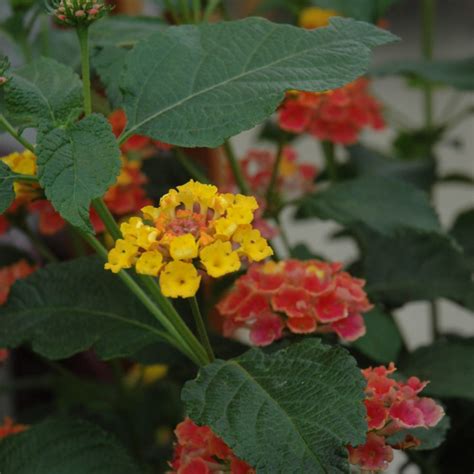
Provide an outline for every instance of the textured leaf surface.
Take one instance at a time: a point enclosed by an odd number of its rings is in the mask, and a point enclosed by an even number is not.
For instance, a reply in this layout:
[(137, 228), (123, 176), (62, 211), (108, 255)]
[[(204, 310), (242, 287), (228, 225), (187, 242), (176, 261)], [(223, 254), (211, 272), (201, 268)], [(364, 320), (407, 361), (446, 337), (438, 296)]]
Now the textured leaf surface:
[(141, 472), (128, 455), (124, 447), (120, 446), (114, 437), (91, 423), (82, 420), (62, 419), (50, 419), (28, 429), (24, 432), (7, 438), (0, 443), (0, 472), (7, 474), (82, 474), (86, 473), (115, 474), (137, 474)]
[(68, 262), (49, 265), (26, 278), (15, 283), (7, 304), (0, 309), (0, 347), (16, 347), (23, 343), (29, 343), (34, 351), (50, 359), (62, 359), (92, 347), (100, 357), (106, 359), (130, 355), (159, 339), (158, 325), (134, 296), (127, 291), (117, 276), (103, 270), (103, 263), (92, 257), (87, 257)]
[(411, 435), (421, 441), (421, 445), (415, 448), (418, 451), (431, 450), (440, 446), (446, 438), (447, 433), (450, 427), (450, 422), (449, 418), (446, 414), (436, 426), (428, 429), (424, 428), (406, 429), (398, 432), (388, 438), (388, 443), (393, 444), (403, 442), (407, 435)]
[(362, 403), (364, 382), (353, 358), (342, 348), (323, 345), (318, 339), (309, 339), (268, 355), (254, 348), (238, 358), (228, 361), (218, 360), (201, 370), (196, 380), (186, 383), (182, 395), (189, 415), (196, 423), (208, 425), (232, 447), (237, 455), (256, 468), (258, 473), (348, 473), (347, 454), (345, 447), (348, 443), (358, 444), (364, 441), (366, 428), (365, 415)]
[(72, 224), (88, 231), (93, 231), (89, 219), (89, 208), (92, 200), (103, 196), (109, 187), (115, 182), (120, 170), (119, 149), (109, 123), (102, 115), (91, 115), (65, 129), (54, 129), (39, 136), (37, 149), (38, 159), (38, 173), (40, 182), (45, 191), (46, 195), (60, 215)]
[(352, 227), (358, 224), (364, 224), (373, 230), (385, 234), (392, 234), (399, 229), (408, 228), (429, 231), (440, 231), (440, 225), (435, 212), (431, 206), (426, 194), (407, 183), (396, 180), (379, 177), (368, 176), (334, 185), (326, 190), (309, 195), (302, 200), (296, 216), (302, 218), (317, 217), (323, 219), (332, 219), (345, 226)]
[(370, 73), (383, 76), (388, 75), (400, 75), (415, 76), (425, 80), (441, 83), (462, 90), (474, 90), (474, 57), (470, 58), (455, 60), (440, 60), (428, 62), (410, 61), (394, 61), (374, 68)]
[(465, 301), (467, 295), (472, 294), (474, 289), (470, 270), (465, 260), (465, 256), (453, 240), (443, 235), (432, 233), (425, 234), (414, 231), (406, 231), (392, 238), (378, 235), (358, 229), (358, 235), (361, 240), (363, 250), (362, 275), (367, 281), (366, 289), (374, 300), (380, 300), (388, 304), (399, 305), (410, 301), (429, 300), (444, 297), (466, 305), (470, 308), (470, 303)]
[(366, 335), (351, 344), (362, 353), (380, 363), (389, 363), (397, 360), (402, 346), (402, 340), (398, 328), (390, 315), (383, 312), (378, 306), (364, 315), (366, 327)]
[(47, 123), (56, 126), (62, 125), (78, 117), (82, 110), (82, 84), (77, 74), (69, 67), (50, 58), (39, 58), (32, 63), (17, 69), (12, 75), (12, 79), (5, 85), (5, 98), (7, 113), (15, 123), (20, 123), (24, 127), (37, 127), (42, 123)]
[(6, 211), (15, 198), (15, 193), (13, 187), (13, 175), (9, 167), (4, 163), (0, 160), (0, 214)]
[(447, 398), (464, 398), (474, 400), (474, 338), (464, 339), (456, 338), (447, 340), (440, 340), (431, 345), (420, 348), (408, 355), (402, 362), (399, 369), (407, 376), (415, 375), (424, 380), (429, 380), (430, 384), (422, 392), (434, 397)]
[(226, 139), (261, 122), (273, 112), (281, 101), (286, 90), (295, 89), (320, 91), (341, 86), (363, 74), (369, 65), (371, 48), (395, 40), (394, 36), (369, 24), (341, 18), (334, 19), (330, 27), (310, 31), (286, 25), (276, 24), (263, 19), (251, 18), (240, 21), (169, 28), (139, 43), (128, 56), (122, 86), (124, 93), (124, 104), (129, 122), (127, 129), (129, 134), (136, 133), (148, 135), (168, 143), (185, 146), (218, 146)]

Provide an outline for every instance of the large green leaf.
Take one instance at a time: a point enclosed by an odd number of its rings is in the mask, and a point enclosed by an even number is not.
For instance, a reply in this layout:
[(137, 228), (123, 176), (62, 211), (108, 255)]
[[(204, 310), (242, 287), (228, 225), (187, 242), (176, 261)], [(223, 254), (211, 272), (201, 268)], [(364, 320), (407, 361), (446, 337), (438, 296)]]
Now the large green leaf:
[(91, 201), (96, 198), (102, 197), (110, 186), (114, 184), (120, 171), (119, 149), (110, 125), (102, 115), (91, 115), (67, 128), (58, 128), (39, 135), (37, 151), (38, 157), (38, 173), (40, 182), (45, 191), (47, 197), (61, 216), (72, 224), (87, 231), (93, 231), (89, 219), (89, 210)]
[(474, 271), (474, 209), (469, 209), (458, 215), (450, 232), (457, 242), (462, 248), (466, 256), (467, 261), (472, 270)]
[(411, 61), (393, 61), (376, 67), (371, 70), (372, 74), (383, 76), (392, 75), (402, 75), (418, 77), (422, 79), (447, 85), (462, 90), (474, 90), (474, 57), (454, 60), (434, 60), (429, 62)]
[(271, 115), (283, 98), (285, 90), (294, 89), (319, 91), (339, 87), (363, 74), (367, 69), (373, 47), (393, 41), (395, 37), (388, 32), (362, 22), (339, 18), (333, 20), (330, 27), (310, 31), (257, 18), (249, 18), (242, 21), (172, 27), (140, 42), (128, 56), (121, 88), (124, 94), (124, 106), (128, 116), (127, 134), (139, 133), (170, 143), (183, 146), (218, 146), (227, 138), (252, 127)]
[(381, 363), (388, 363), (397, 361), (403, 342), (399, 331), (392, 317), (388, 314), (383, 312), (380, 308), (377, 307), (364, 315), (366, 327), (366, 333), (363, 337), (352, 343), (353, 346), (365, 355)]
[(10, 169), (5, 163), (0, 160), (0, 214), (6, 211), (15, 198), (15, 194), (13, 186), (13, 174)]
[(433, 183), (436, 177), (435, 168), (436, 164), (435, 160), (429, 158), (408, 160), (404, 159), (393, 158), (385, 155), (373, 149), (372, 149), (359, 144), (348, 147), (349, 157), (349, 169), (359, 176), (368, 175), (399, 179), (410, 183), (426, 191), (430, 190)]
[(400, 370), (408, 376), (415, 375), (423, 380), (429, 380), (430, 382), (423, 392), (434, 397), (447, 398), (464, 398), (474, 400), (474, 338), (464, 339), (456, 338), (441, 340), (427, 346), (418, 349), (407, 356), (400, 365)]
[(19, 123), (24, 127), (37, 127), (42, 123), (46, 123), (50, 126), (61, 126), (77, 118), (82, 110), (82, 84), (77, 74), (69, 67), (50, 58), (39, 58), (33, 62), (14, 71), (11, 79), (5, 86), (5, 99), (7, 114), (15, 123)]
[(420, 233), (416, 231), (406, 231), (394, 237), (385, 237), (359, 228), (357, 232), (362, 248), (361, 274), (367, 281), (367, 289), (372, 299), (381, 301), (393, 305), (399, 305), (410, 301), (431, 300), (444, 297), (471, 307), (465, 300), (474, 290), (470, 270), (465, 260), (465, 256), (453, 240), (443, 235), (434, 233)]
[(133, 462), (124, 447), (120, 446), (114, 437), (95, 425), (89, 422), (64, 418), (52, 418), (30, 428), (24, 432), (10, 437), (0, 442), (0, 472), (7, 474), (82, 474), (95, 472), (102, 474), (138, 474), (142, 472)]
[(362, 405), (364, 381), (353, 359), (342, 348), (323, 345), (318, 339), (312, 338), (274, 353), (266, 354), (255, 348), (235, 359), (227, 361), (218, 360), (202, 369), (196, 379), (185, 384), (182, 395), (189, 415), (196, 423), (208, 425), (231, 446), (237, 455), (256, 468), (258, 473), (349, 473), (345, 446), (350, 443), (354, 445), (364, 442), (366, 430), (365, 413)]
[(106, 359), (130, 355), (160, 339), (159, 327), (155, 320), (132, 294), (126, 290), (117, 276), (103, 270), (103, 263), (91, 256), (64, 263), (51, 264), (15, 284), (12, 290), (7, 304), (0, 309), (0, 347), (16, 347), (24, 343), (29, 343), (34, 351), (50, 359), (62, 359), (92, 347), (101, 358)]
[(427, 231), (440, 231), (440, 225), (435, 212), (431, 206), (426, 194), (407, 183), (397, 180), (373, 176), (363, 176), (363, 177), (331, 186), (326, 190), (309, 195), (302, 200), (298, 209), (297, 217), (302, 218), (317, 217), (323, 219), (331, 219), (347, 227), (353, 227), (359, 224), (364, 224), (373, 230), (387, 235), (404, 228), (409, 228)]

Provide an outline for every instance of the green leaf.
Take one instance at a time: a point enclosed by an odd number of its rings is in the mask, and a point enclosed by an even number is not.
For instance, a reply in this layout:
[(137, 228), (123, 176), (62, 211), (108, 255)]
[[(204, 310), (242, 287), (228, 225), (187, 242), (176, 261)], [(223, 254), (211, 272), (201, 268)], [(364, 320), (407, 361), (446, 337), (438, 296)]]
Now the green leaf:
[(11, 79), (5, 86), (5, 98), (7, 114), (15, 123), (21, 123), (24, 128), (32, 127), (37, 128), (42, 122), (54, 126), (58, 126), (66, 124), (76, 119), (82, 111), (82, 84), (76, 73), (70, 68), (50, 58), (39, 58), (33, 62), (14, 71)]
[(459, 214), (454, 223), (450, 233), (462, 248), (466, 256), (468, 265), (474, 272), (474, 209), (470, 209)]
[(13, 186), (14, 182), (13, 176), (14, 175), (9, 167), (4, 162), (0, 160), (0, 215), (8, 209), (15, 198), (15, 194)]
[(453, 60), (411, 61), (393, 61), (376, 67), (371, 70), (371, 74), (380, 76), (395, 75), (402, 75), (419, 78), (428, 81), (444, 84), (460, 90), (474, 90), (474, 57)]
[(380, 363), (388, 363), (397, 361), (403, 342), (399, 331), (391, 315), (384, 313), (380, 308), (376, 307), (364, 315), (366, 327), (366, 335), (351, 344), (365, 355)]
[(429, 231), (440, 231), (440, 225), (435, 212), (431, 206), (428, 197), (425, 193), (406, 183), (396, 180), (371, 176), (367, 176), (333, 185), (326, 190), (310, 194), (302, 200), (297, 212), (297, 218), (305, 218), (316, 217), (327, 220), (331, 219), (347, 227), (353, 227), (359, 224), (364, 224), (373, 230), (383, 234), (389, 235), (401, 229), (408, 228)]
[(93, 347), (99, 357), (108, 359), (130, 355), (160, 339), (159, 327), (155, 320), (132, 294), (127, 291), (117, 276), (103, 270), (103, 263), (91, 256), (63, 263), (51, 264), (14, 284), (7, 304), (0, 309), (0, 347), (16, 347), (24, 343), (29, 343), (34, 351), (50, 359), (62, 359)]
[(430, 382), (423, 392), (430, 396), (442, 398), (462, 398), (474, 400), (474, 338), (463, 339), (458, 337), (446, 340), (440, 340), (430, 345), (417, 349), (406, 357), (400, 365), (400, 370), (407, 376), (415, 375), (422, 380), (429, 380)]
[(367, 69), (373, 47), (393, 41), (396, 37), (369, 24), (341, 18), (334, 19), (329, 27), (310, 31), (257, 18), (249, 18), (241, 21), (171, 27), (140, 42), (128, 56), (121, 88), (124, 94), (124, 105), (129, 121), (126, 131), (128, 135), (136, 133), (147, 135), (165, 142), (183, 146), (218, 146), (226, 139), (261, 122), (272, 114), (284, 97), (284, 92), (290, 89), (319, 91), (339, 87), (363, 74)]
[(420, 451), (432, 450), (438, 448), (443, 443), (446, 438), (447, 433), (450, 427), (450, 419), (446, 414), (437, 425), (428, 429), (424, 428), (407, 429), (399, 431), (388, 438), (387, 441), (390, 444), (396, 444), (404, 441), (407, 435), (413, 436), (421, 441), (421, 445), (413, 449)]
[(471, 272), (465, 261), (465, 256), (453, 240), (446, 236), (434, 233), (421, 233), (414, 231), (405, 231), (395, 237), (385, 237), (359, 228), (357, 232), (362, 248), (362, 267), (361, 276), (366, 279), (367, 283), (366, 289), (373, 300), (382, 301), (388, 304), (397, 306), (410, 301), (431, 300), (444, 297), (462, 303), (469, 294), (474, 290), (471, 278)]
[(91, 58), (91, 61), (93, 66), (100, 78), (106, 89), (107, 95), (108, 98), (114, 108), (119, 106), (122, 100), (122, 94), (119, 85), (125, 62), (129, 51), (123, 48), (111, 47), (104, 47)]
[(40, 182), (45, 191), (47, 197), (61, 216), (73, 225), (88, 231), (93, 231), (89, 219), (89, 210), (91, 201), (96, 198), (102, 197), (110, 186), (114, 184), (120, 171), (119, 149), (110, 125), (103, 116), (93, 114), (67, 128), (59, 128), (40, 134), (37, 147), (38, 163), (38, 174)]
[(80, 474), (96, 472), (102, 474), (140, 474), (140, 470), (133, 462), (124, 447), (120, 446), (114, 437), (95, 425), (86, 421), (61, 418), (52, 418), (30, 428), (26, 431), (3, 440), (0, 444), (0, 472), (7, 474), (58, 474)]
[(257, 349), (252, 349), (236, 359), (227, 361), (219, 360), (201, 369), (198, 378), (185, 384), (182, 394), (189, 415), (196, 423), (210, 426), (234, 451), (240, 457), (256, 468), (258, 473), (349, 473), (345, 446), (350, 443), (354, 445), (364, 442), (367, 429), (362, 401), (364, 382), (353, 358), (342, 348), (323, 345), (318, 339), (312, 338), (269, 355)]
[(93, 47), (132, 47), (138, 42), (167, 27), (167, 26), (162, 20), (151, 17), (133, 17), (121, 15), (111, 17), (107, 17), (98, 22), (92, 24), (90, 28), (90, 41)]
[(387, 156), (377, 151), (359, 144), (347, 148), (349, 155), (349, 166), (357, 176), (365, 176), (367, 175), (398, 179), (406, 181), (423, 190), (429, 191), (436, 177), (435, 172), (435, 160), (429, 158), (425, 158), (412, 160), (404, 160)]

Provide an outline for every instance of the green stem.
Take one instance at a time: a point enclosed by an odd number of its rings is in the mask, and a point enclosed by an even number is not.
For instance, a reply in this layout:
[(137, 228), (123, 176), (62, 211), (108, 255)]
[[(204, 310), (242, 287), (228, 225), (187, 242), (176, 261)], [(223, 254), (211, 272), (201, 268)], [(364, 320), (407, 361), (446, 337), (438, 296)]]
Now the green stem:
[(236, 182), (240, 190), (243, 194), (250, 195), (251, 193), (248, 185), (243, 174), (231, 144), (229, 140), (226, 140), (223, 145), (229, 164), (230, 165)]
[(107, 230), (113, 238), (115, 240), (121, 239), (122, 235), (120, 229), (117, 224), (113, 216), (102, 198), (98, 198), (93, 200), (93, 206), (99, 216), (104, 224)]
[(176, 155), (178, 160), (183, 167), (188, 172), (191, 177), (200, 182), (206, 184), (210, 183), (209, 179), (205, 175), (199, 168), (192, 159), (190, 159), (180, 148), (176, 148)]
[(332, 183), (333, 182), (337, 181), (338, 177), (338, 167), (335, 155), (335, 147), (334, 143), (324, 140), (326, 141), (321, 141), (321, 147), (325, 160), (327, 173)]
[[(434, 30), (435, 12), (435, 0), (422, 0), (422, 55), (424, 59), (430, 61), (433, 57)], [(425, 125), (427, 129), (431, 129), (433, 126), (433, 85), (427, 82), (424, 87), (423, 95), (424, 97), (424, 109)]]
[(191, 16), (189, 8), (188, 0), (180, 0), (180, 9), (182, 16), (187, 24), (191, 22)]
[(209, 0), (205, 9), (203, 17), (203, 21), (206, 22), (210, 19), (215, 10), (219, 5), (221, 1), (222, 0)]
[(208, 357), (211, 362), (215, 360), (215, 358), (211, 344), (208, 335), (206, 326), (200, 310), (199, 305), (195, 296), (192, 297), (187, 300), (189, 301), (194, 318), (197, 331), (201, 344), (205, 347), (206, 351)]
[(289, 257), (290, 256), (291, 258), (292, 252), (292, 247), (289, 240), (288, 236), (279, 216), (280, 215), (276, 215), (274, 218), (278, 228), (280, 237), (286, 251)]
[(194, 19), (194, 23), (198, 24), (201, 20), (201, 13), (202, 9), (201, 0), (193, 0), (193, 9)]
[(284, 148), (285, 144), (284, 140), (280, 140), (278, 146), (276, 158), (272, 171), (269, 185), (267, 191), (266, 196), (267, 204), (270, 205), (274, 200), (275, 188), (277, 184), (278, 178), (280, 174), (280, 169), (284, 154)]
[[(159, 331), (159, 330), (154, 331), (157, 335), (180, 350), (198, 365), (203, 365), (199, 359), (188, 346), (162, 311), (156, 305), (130, 275), (126, 271), (122, 270), (117, 275), (128, 288), (133, 293), (168, 332)], [(78, 228), (75, 229), (89, 245), (106, 261), (108, 256), (105, 247), (93, 236), (85, 232)]]
[(84, 111), (86, 116), (92, 113), (92, 108), (91, 94), (90, 71), (89, 50), (88, 31), (88, 27), (87, 26), (83, 27), (78, 27), (76, 31), (77, 31), (78, 40), (79, 40), (81, 60), (81, 66), (83, 89)]
[(180, 23), (180, 19), (177, 10), (175, 6), (171, 0), (166, 0), (164, 1), (166, 10), (169, 12), (174, 22), (174, 23), (178, 25)]
[(33, 153), (35, 153), (34, 147), (29, 141), (25, 139), (18, 133), (10, 122), (5, 118), (3, 114), (0, 114), (0, 128), (4, 128), (6, 132), (7, 132), (21, 144), (27, 149)]
[(435, 341), (439, 338), (441, 334), (440, 325), (440, 320), (439, 307), (437, 302), (435, 301), (431, 301), (430, 304), (430, 310), (432, 330), (432, 335), (433, 341)]
[(140, 275), (141, 280), (150, 292), (154, 299), (163, 310), (173, 325), (188, 345), (198, 357), (201, 365), (205, 365), (210, 362), (205, 350), (198, 340), (183, 320), (169, 299), (164, 296), (156, 280), (148, 276)]

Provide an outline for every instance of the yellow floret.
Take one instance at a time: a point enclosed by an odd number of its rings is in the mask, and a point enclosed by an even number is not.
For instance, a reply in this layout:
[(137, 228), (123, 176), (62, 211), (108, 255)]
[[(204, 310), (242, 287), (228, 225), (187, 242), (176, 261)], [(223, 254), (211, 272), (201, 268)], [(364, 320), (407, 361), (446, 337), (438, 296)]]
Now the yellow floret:
[(131, 268), (135, 260), (138, 251), (138, 247), (132, 243), (126, 241), (122, 239), (118, 239), (116, 243), (115, 247), (109, 251), (108, 256), (108, 262), (104, 266), (105, 269), (110, 270), (114, 273), (117, 273), (121, 270), (127, 268)]
[(161, 213), (161, 209), (156, 207), (149, 205), (142, 208), (141, 211), (143, 214), (144, 219), (152, 221), (154, 221), (158, 218)]
[(241, 263), (237, 252), (233, 251), (231, 242), (217, 241), (201, 250), (200, 255), (201, 261), (209, 275), (215, 278), (218, 278), (229, 273), (235, 272), (240, 269)]
[(36, 174), (37, 165), (36, 164), (36, 157), (30, 150), (25, 150), (21, 153), (17, 152), (13, 153), (1, 158), (2, 161), (14, 172), (19, 174), (23, 174), (32, 176)]
[(336, 11), (328, 9), (324, 9), (316, 7), (310, 7), (302, 10), (299, 19), (299, 26), (304, 27), (302, 28), (312, 29), (320, 27), (324, 27), (328, 25), (330, 18), (340, 15)]
[(163, 364), (157, 364), (146, 366), (139, 364), (135, 364), (127, 373), (124, 378), (124, 382), (127, 387), (134, 387), (141, 382), (144, 385), (149, 385), (163, 378), (167, 375), (168, 370), (168, 366)]
[(214, 227), (216, 232), (215, 236), (223, 240), (228, 240), (234, 233), (238, 229), (238, 225), (230, 219), (226, 218), (220, 218), (214, 221)]
[(160, 274), (160, 285), (163, 295), (167, 297), (178, 298), (176, 297), (188, 298), (194, 296), (198, 290), (201, 278), (193, 264), (180, 261), (173, 261), (166, 265)]
[(257, 262), (263, 260), (269, 256), (273, 255), (273, 250), (268, 244), (265, 238), (263, 238), (258, 230), (254, 229), (243, 233), (242, 237), (241, 246), (241, 251), (243, 251), (251, 261), (255, 261)]
[(155, 250), (151, 250), (153, 251), (148, 251), (141, 254), (136, 263), (136, 269), (137, 273), (146, 275), (157, 276), (163, 265), (163, 257), (161, 253)]
[(171, 257), (175, 260), (188, 260), (197, 257), (198, 253), (198, 246), (194, 236), (191, 234), (185, 234), (171, 239), (169, 248)]

